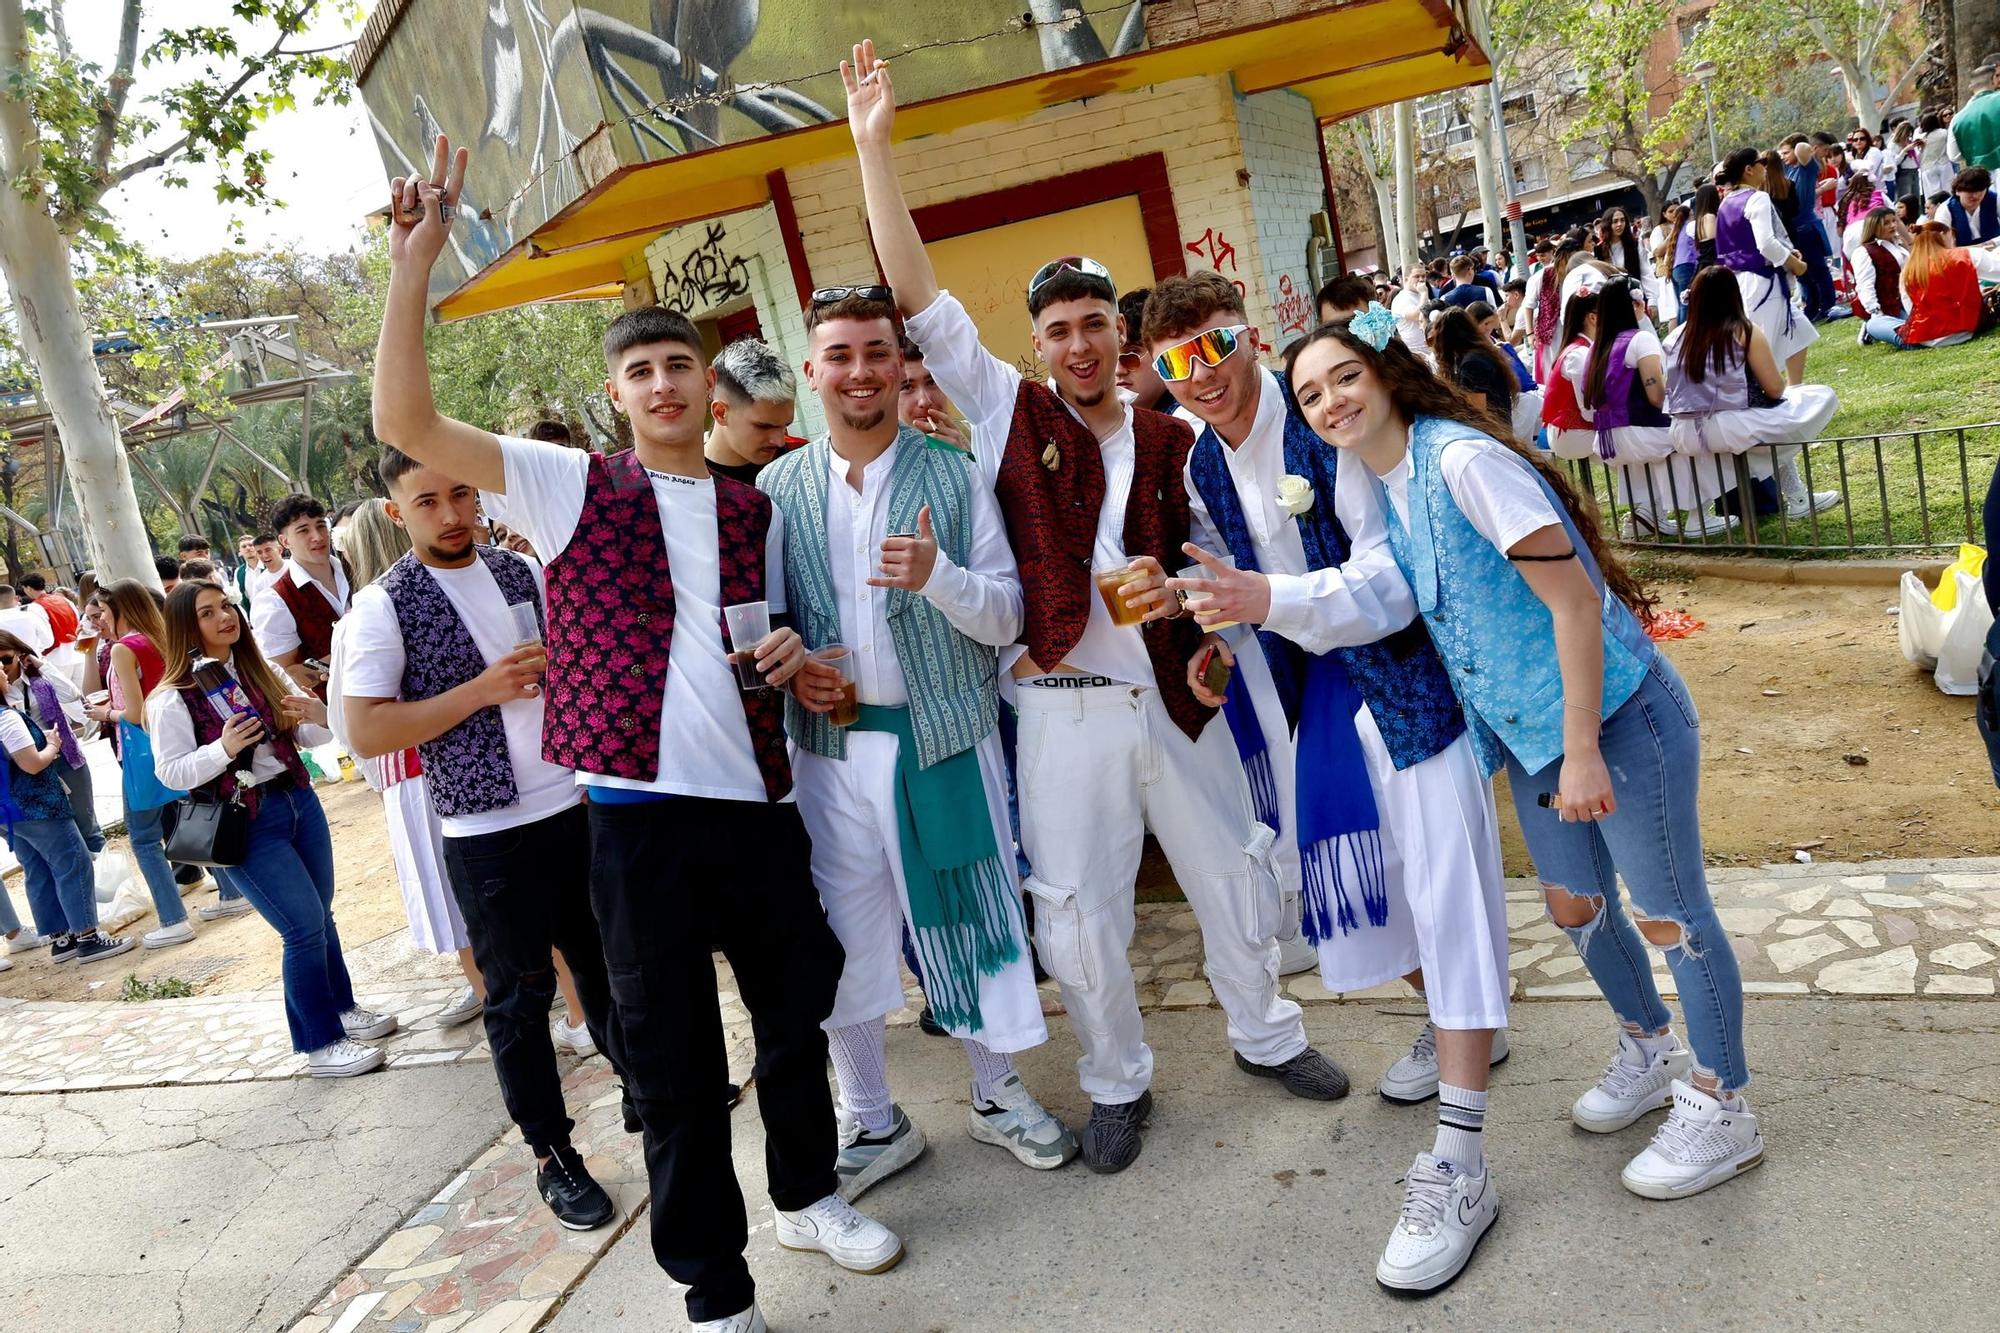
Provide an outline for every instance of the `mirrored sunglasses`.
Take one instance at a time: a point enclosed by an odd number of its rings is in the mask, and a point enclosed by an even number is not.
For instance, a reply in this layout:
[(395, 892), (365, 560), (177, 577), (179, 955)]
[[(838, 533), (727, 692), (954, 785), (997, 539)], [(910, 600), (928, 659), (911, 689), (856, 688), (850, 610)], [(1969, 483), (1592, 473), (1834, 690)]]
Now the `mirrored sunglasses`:
[(1211, 367), (1217, 366), (1236, 351), (1247, 325), (1237, 325), (1212, 329), (1164, 350), (1154, 358), (1155, 370), (1165, 382), (1178, 382), (1190, 379), (1196, 360)]
[(1027, 288), (1028, 299), (1032, 300), (1040, 288), (1063, 272), (1073, 272), (1102, 280), (1109, 284), (1111, 279), (1108, 269), (1099, 262), (1085, 256), (1074, 255), (1055, 258), (1039, 268), (1031, 278)]

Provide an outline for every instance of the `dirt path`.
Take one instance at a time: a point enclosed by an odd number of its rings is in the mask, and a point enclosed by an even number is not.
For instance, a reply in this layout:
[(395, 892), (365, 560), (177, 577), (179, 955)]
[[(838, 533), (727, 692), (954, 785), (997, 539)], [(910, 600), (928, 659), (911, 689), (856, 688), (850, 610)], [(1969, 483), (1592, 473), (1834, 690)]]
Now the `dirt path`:
[[(1803, 845), (1819, 861), (1856, 861), (1885, 857), (1988, 855), (2000, 849), (2000, 800), (1972, 720), (1972, 700), (1944, 696), (1899, 654), (1891, 588), (1816, 588), (1666, 577), (1656, 585), (1663, 602), (1708, 622), (1705, 630), (1664, 647), (1690, 685), (1703, 719), (1702, 809), (1707, 858), (1712, 865), (1787, 861)], [(125, 975), (181, 977), (202, 991), (242, 991), (273, 984), (278, 980), (278, 938), (260, 918), (252, 915), (198, 925), (198, 941), (154, 954), (139, 950), (91, 969), (53, 968), (35, 954), (0, 979), (0, 995), (22, 998), (101, 999), (115, 996)], [(336, 913), (348, 955), (401, 956), (405, 924), (377, 796), (359, 783), (319, 787), (333, 829), (338, 890)], [(1500, 799), (1508, 874), (1531, 873), (1503, 788)], [(1176, 896), (1164, 862), (1150, 849), (1141, 876), (1142, 898)], [(26, 902), (17, 880), (10, 887), (19, 905)], [(136, 933), (152, 923), (148, 916), (129, 928)], [(213, 901), (206, 890), (190, 906)]]

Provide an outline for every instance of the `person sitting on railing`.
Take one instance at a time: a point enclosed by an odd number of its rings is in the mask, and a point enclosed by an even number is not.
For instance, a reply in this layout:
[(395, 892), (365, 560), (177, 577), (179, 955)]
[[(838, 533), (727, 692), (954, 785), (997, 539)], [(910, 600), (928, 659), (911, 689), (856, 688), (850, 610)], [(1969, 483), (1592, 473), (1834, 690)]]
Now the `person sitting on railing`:
[(1716, 493), (1703, 491), (1688, 459), (1674, 453), (1669, 420), (1662, 408), (1665, 397), (1664, 351), (1656, 334), (1640, 324), (1637, 289), (1631, 279), (1622, 276), (1605, 282), (1598, 290), (1597, 311), (1586, 318), (1583, 333), (1592, 341), (1586, 353), (1566, 349), (1560, 362), (1563, 375), (1570, 380), (1582, 413), (1595, 433), (1595, 455), (1616, 475), (1630, 509), (1631, 537), (1665, 533), (1678, 537), (1708, 537), (1728, 532), (1733, 522), (1704, 512)]
[(1808, 493), (1797, 463), (1799, 443), (1814, 438), (1827, 426), (1839, 406), (1835, 391), (1823, 385), (1788, 386), (1765, 331), (1747, 318), (1739, 285), (1728, 270), (1716, 266), (1699, 272), (1689, 290), (1683, 324), (1666, 339), (1666, 407), (1673, 419), (1670, 433), (1675, 449), (1692, 460), (1703, 487), (1716, 493), (1734, 489), (1733, 470), (1711, 456), (1748, 453), (1752, 478), (1779, 477), (1790, 518), (1801, 518), (1839, 503), (1839, 492)]
[(1898, 328), (1868, 334), (1898, 349), (1948, 346), (1963, 343), (1993, 324), (1993, 312), (1982, 294), (1981, 282), (2000, 282), (2000, 253), (1985, 247), (1953, 246), (1951, 228), (1935, 221), (1921, 224), (1914, 230), (1908, 258), (1902, 269), (1902, 293), (1908, 316)]

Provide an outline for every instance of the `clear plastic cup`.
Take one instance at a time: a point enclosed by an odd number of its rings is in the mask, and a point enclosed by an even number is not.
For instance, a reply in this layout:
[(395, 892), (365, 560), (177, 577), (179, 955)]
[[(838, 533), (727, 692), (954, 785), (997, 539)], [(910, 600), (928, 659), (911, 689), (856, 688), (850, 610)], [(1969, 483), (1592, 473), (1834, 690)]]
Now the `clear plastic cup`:
[(755, 692), (768, 687), (755, 662), (754, 649), (771, 633), (768, 604), (765, 600), (723, 607), (723, 615), (731, 650), (730, 658), (735, 668), (740, 689), (744, 692)]
[(842, 727), (853, 726), (859, 719), (859, 708), (854, 656), (851, 649), (842, 644), (832, 643), (810, 652), (809, 659), (832, 667), (840, 673), (840, 698), (828, 716), (833, 725)]
[[(1175, 577), (1184, 581), (1212, 582), (1214, 577), (1212, 572), (1206, 565), (1195, 564), (1178, 571)], [(1208, 599), (1206, 595), (1189, 590), (1181, 594), (1182, 604), (1190, 614), (1199, 614)], [(1233, 620), (1207, 625), (1205, 629), (1216, 630), (1228, 628), (1241, 623)], [(1223, 557), (1221, 562), (1230, 568), (1235, 568), (1234, 558)]]

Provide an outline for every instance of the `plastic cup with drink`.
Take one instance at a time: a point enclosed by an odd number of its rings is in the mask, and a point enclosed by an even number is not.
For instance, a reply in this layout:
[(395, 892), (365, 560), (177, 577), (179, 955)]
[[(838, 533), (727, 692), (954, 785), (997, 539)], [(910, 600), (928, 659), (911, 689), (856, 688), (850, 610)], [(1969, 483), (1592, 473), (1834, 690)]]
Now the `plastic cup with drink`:
[(1110, 615), (1113, 624), (1121, 627), (1139, 625), (1145, 620), (1146, 608), (1127, 606), (1126, 599), (1128, 586), (1147, 577), (1146, 571), (1125, 565), (1093, 570), (1093, 579)]
[[(1190, 614), (1200, 615), (1209, 600), (1208, 594), (1186, 589), (1179, 594), (1183, 605)], [(1214, 582), (1214, 574), (1207, 566), (1195, 564), (1178, 571), (1175, 577), (1183, 581)], [(1218, 630), (1228, 628), (1241, 623), (1233, 620), (1212, 623), (1203, 627), (1209, 630)], [(1219, 563), (1231, 569), (1236, 567), (1234, 557), (1217, 557)]]
[(531, 602), (511, 603), (509, 609), (514, 629), (514, 649), (532, 648), (536, 650), (536, 669), (546, 669), (547, 659), (542, 632), (535, 605)]
[(755, 649), (771, 633), (768, 603), (763, 600), (724, 607), (723, 614), (728, 640), (731, 647), (730, 658), (735, 668), (740, 689), (745, 693), (767, 689), (767, 683), (756, 662)]
[(839, 673), (840, 679), (838, 700), (828, 716), (833, 725), (845, 727), (854, 725), (859, 719), (859, 705), (853, 653), (847, 646), (833, 642), (809, 653), (809, 660), (829, 666)]

